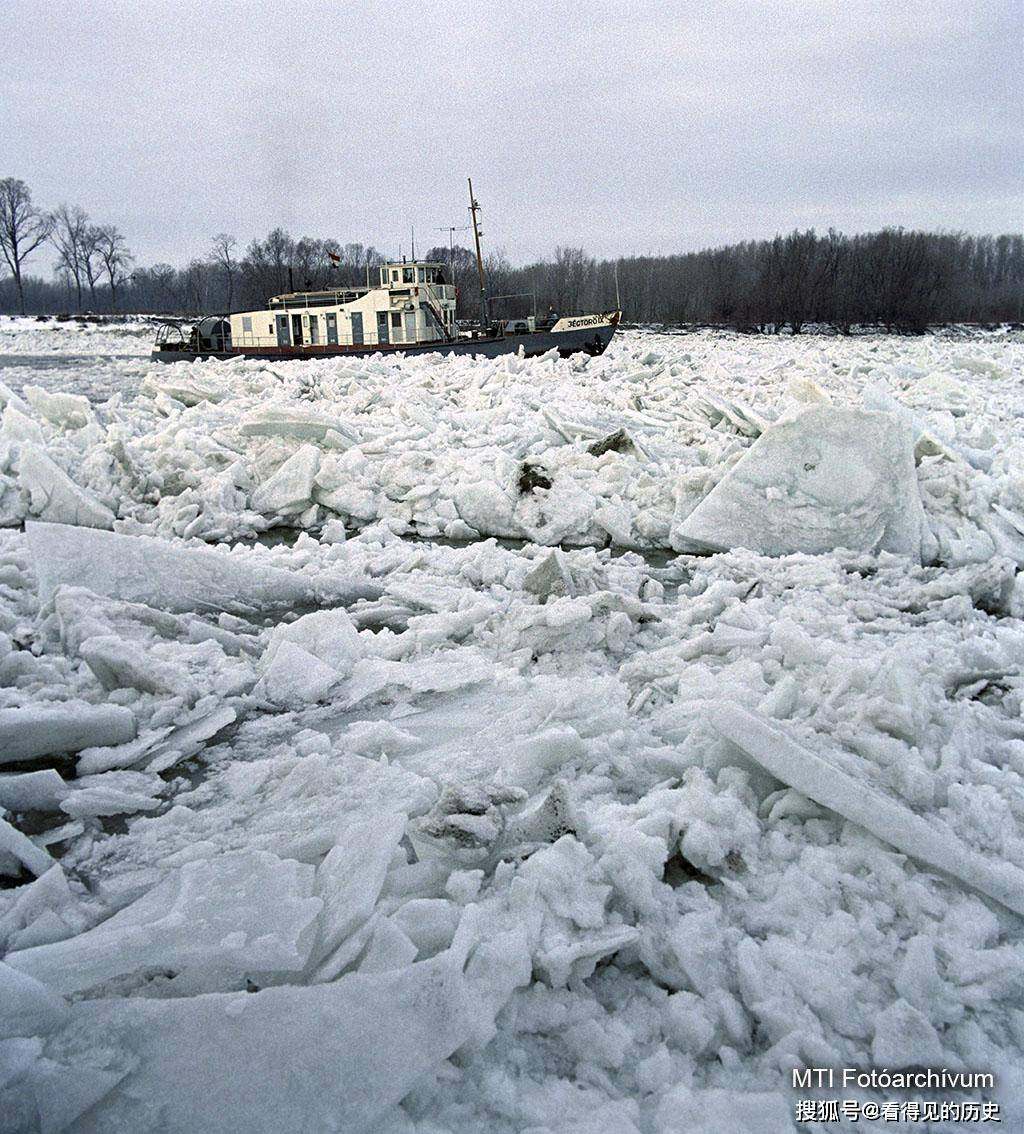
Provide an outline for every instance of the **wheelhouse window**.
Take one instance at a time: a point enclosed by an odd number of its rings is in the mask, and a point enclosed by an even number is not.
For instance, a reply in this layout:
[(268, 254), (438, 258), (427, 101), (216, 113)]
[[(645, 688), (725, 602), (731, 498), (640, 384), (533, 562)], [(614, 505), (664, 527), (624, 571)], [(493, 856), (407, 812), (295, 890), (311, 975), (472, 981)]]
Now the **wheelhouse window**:
[(403, 268), (403, 283), (411, 284), (415, 282), (415, 270), (410, 267)]
[(421, 267), (417, 270), (418, 282), (422, 284), (422, 283), (426, 282), (426, 273), (425, 269)]

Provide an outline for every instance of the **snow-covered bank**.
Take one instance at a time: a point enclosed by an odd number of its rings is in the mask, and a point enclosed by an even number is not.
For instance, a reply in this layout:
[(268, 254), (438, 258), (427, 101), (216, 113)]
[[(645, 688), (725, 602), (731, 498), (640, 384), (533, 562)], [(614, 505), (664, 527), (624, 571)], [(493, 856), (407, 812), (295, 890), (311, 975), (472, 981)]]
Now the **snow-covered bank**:
[[(1021, 594), (1014, 530), (1021, 345), (995, 342), (944, 344), (635, 338), (594, 362), (367, 362), (347, 378), (336, 364), (159, 368), (134, 363), (140, 383), (176, 382), (174, 395), (134, 389), (92, 409), (19, 390), (4, 413), (13, 500), (25, 445), (34, 446), (112, 515), (117, 532), (39, 525), (0, 533), (0, 735), (11, 747), (0, 772), (0, 866), (13, 886), (0, 894), (0, 1111), (15, 1130), (138, 1131), (663, 1132), (793, 1131), (792, 1067), (924, 1064), (995, 1072), (1005, 1130), (1024, 1124), (1020, 1003), (1024, 745)], [(631, 539), (653, 509), (667, 517), (652, 545), (665, 546), (696, 504), (737, 481), (745, 494), (774, 462), (789, 490), (764, 504), (798, 521), (861, 500), (859, 549), (768, 556), (740, 548), (653, 565), (637, 553), (408, 541), (402, 532), (442, 528), (443, 501), (468, 500), (461, 482), (471, 468), (482, 529), (500, 482), (483, 476), (494, 451), (538, 470), (512, 507), (513, 521), (572, 496), (623, 506)], [(900, 491), (881, 495), (857, 453), (832, 479), (805, 467), (806, 435), (757, 455), (769, 422), (824, 391), (858, 424), (893, 421), (870, 448)], [(290, 545), (214, 547), (180, 539), (169, 500), (226, 533), (254, 530), (280, 516), (318, 527)], [(345, 539), (342, 510), (313, 503), (324, 467), (350, 470), (330, 489), (378, 493), (361, 534)], [(290, 509), (254, 511), (257, 493)], [(624, 429), (603, 456), (586, 448)], [(917, 512), (897, 508), (915, 490)]]

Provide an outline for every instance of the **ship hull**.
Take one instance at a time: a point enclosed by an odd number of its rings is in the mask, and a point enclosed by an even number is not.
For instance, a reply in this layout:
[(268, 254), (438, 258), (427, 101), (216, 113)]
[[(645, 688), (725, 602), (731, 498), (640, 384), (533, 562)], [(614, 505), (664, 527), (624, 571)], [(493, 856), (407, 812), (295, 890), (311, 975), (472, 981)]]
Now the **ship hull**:
[(497, 338), (413, 344), (343, 346), (329, 345), (291, 347), (239, 347), (224, 351), (156, 348), (150, 356), (154, 360), (165, 362), (242, 358), (269, 361), (286, 361), (341, 357), (368, 357), (374, 355), (401, 354), (406, 355), (431, 353), (465, 355), (490, 358), (522, 352), (525, 357), (536, 357), (554, 349), (564, 358), (580, 352), (598, 356), (607, 348), (616, 330), (618, 320), (617, 315), (611, 320), (595, 325), (562, 330), (539, 331)]

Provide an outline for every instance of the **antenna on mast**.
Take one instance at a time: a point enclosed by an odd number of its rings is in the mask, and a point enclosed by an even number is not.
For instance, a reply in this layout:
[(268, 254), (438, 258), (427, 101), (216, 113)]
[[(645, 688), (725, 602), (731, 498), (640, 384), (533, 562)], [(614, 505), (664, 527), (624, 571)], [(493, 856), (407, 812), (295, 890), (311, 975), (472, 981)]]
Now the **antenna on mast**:
[(481, 325), (485, 327), (488, 322), (485, 279), (481, 252), (480, 239), (481, 234), (479, 228), (477, 215), (480, 207), (473, 194), (472, 181), (468, 178), (470, 202), (469, 209), (471, 213), (474, 234), (480, 293)]
[(411, 225), (411, 259), (414, 263), (416, 259), (415, 252), (415, 232), (414, 225)]

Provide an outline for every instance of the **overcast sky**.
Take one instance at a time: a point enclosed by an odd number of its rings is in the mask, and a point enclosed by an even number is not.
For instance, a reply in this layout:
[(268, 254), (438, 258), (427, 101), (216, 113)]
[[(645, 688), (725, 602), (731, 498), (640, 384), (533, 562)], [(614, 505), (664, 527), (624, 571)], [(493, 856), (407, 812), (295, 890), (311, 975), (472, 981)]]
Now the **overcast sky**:
[(272, 228), (407, 251), (411, 224), (421, 248), (448, 240), (441, 226), (467, 224), (465, 177), (470, 174), (484, 209), (485, 249), (502, 249), (515, 262), (550, 254), (560, 242), (603, 256), (687, 250), (805, 227), (866, 231), (886, 225), (981, 232), (1022, 230), (1022, 0), (875, 0), (632, 4), (626, 1), (403, 3), (287, 0), (203, 3), (3, 0), (0, 10), (0, 175), (24, 178), (41, 205), (81, 204), (95, 220), (119, 223), (140, 263), (181, 262), (207, 251), (212, 234), (227, 230), (244, 243)]

